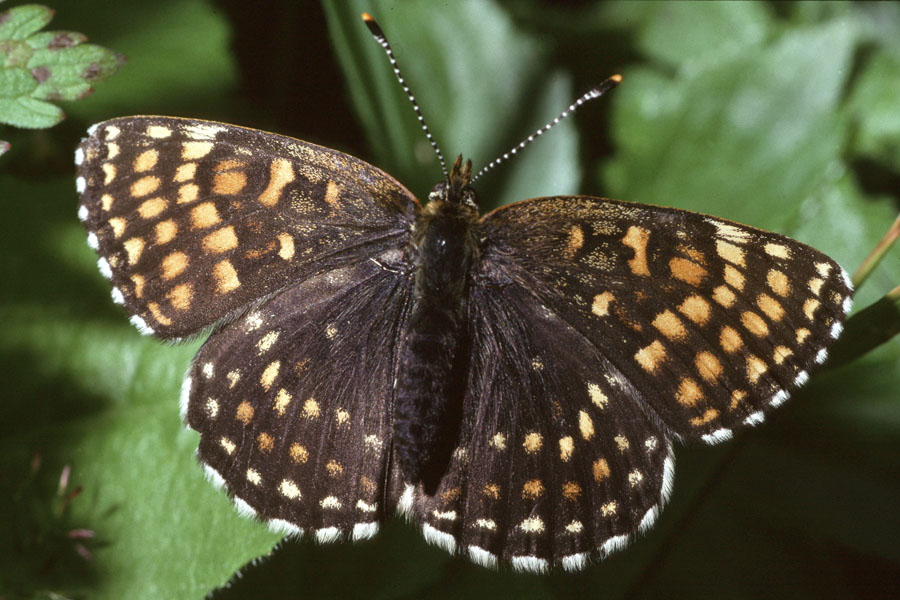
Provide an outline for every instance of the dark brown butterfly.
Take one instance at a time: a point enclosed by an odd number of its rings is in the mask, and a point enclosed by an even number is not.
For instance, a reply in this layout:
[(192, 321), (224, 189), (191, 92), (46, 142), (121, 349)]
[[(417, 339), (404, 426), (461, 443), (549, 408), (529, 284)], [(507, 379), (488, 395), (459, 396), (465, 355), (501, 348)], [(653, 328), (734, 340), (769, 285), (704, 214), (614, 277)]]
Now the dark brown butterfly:
[[(212, 481), (225, 487), (239, 509), (290, 535), (310, 534), (321, 541), (370, 537), (388, 516), (399, 511), (421, 525), (427, 539), (484, 565), (508, 564), (527, 571), (582, 568), (591, 555), (603, 557), (652, 525), (671, 490), (674, 469), (673, 440), (720, 442), (740, 428), (759, 424), (826, 359), (826, 348), (839, 334), (853, 294), (847, 274), (826, 255), (784, 236), (686, 211), (581, 196), (534, 198), (480, 216), (469, 164), (458, 160), (423, 207), (405, 187), (379, 169), (345, 154), (275, 134), (200, 120), (137, 116), (95, 124), (77, 151), (79, 214), (113, 295), (141, 332), (172, 340), (213, 329), (186, 376), (181, 400), (185, 422), (201, 434), (198, 455)], [(374, 20), (367, 23), (385, 47)]]

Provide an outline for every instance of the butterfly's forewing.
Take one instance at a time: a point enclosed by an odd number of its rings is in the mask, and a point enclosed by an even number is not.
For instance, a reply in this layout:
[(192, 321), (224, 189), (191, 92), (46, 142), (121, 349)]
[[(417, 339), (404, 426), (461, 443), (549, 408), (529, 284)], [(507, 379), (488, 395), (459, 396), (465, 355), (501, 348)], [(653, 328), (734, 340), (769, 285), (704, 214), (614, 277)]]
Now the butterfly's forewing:
[(378, 169), (345, 154), (283, 136), (221, 123), (165, 117), (127, 117), (96, 124), (76, 151), (77, 185), (82, 201), (78, 214), (89, 231), (89, 243), (98, 253), (100, 270), (112, 282), (114, 299), (133, 315), (131, 320), (144, 332), (170, 338), (192, 334), (295, 282), (406, 244), (418, 202), (401, 184)]
[(555, 564), (572, 569), (581, 568), (593, 552), (604, 554), (624, 546), (632, 532), (653, 522), (669, 490), (674, 463), (665, 430), (638, 402), (630, 401), (635, 392), (618, 377), (618, 371), (600, 349), (524, 287), (497, 281), (477, 285), (471, 296), (473, 342), (460, 445), (435, 496), (415, 495), (412, 510), (429, 540), (458, 550), (482, 565), (504, 563), (528, 571), (543, 571)]
[(389, 410), (398, 329), (409, 292), (408, 279), (369, 260), (310, 278), (262, 304), (212, 335), (196, 356), (185, 383), (182, 400), (186, 423), (202, 435), (197, 454), (212, 479), (226, 486), (238, 507), (268, 522), (273, 529), (296, 534), (313, 534), (322, 542), (347, 534), (357, 538), (373, 535), (388, 508), (384, 501), (391, 439)]
[(827, 347), (839, 334), (851, 305), (852, 287), (844, 270), (827, 256), (790, 238), (719, 219), (679, 210), (584, 197), (553, 197), (527, 201), (502, 208), (482, 218), (482, 236), (488, 240), (483, 261), (484, 282), (496, 280), (525, 288), (589, 341), (610, 364), (596, 364), (598, 377), (612, 376), (622, 387), (608, 392), (610, 404), (635, 403), (676, 437), (717, 442), (730, 436), (733, 429), (762, 422), (766, 412), (781, 404), (827, 356)]

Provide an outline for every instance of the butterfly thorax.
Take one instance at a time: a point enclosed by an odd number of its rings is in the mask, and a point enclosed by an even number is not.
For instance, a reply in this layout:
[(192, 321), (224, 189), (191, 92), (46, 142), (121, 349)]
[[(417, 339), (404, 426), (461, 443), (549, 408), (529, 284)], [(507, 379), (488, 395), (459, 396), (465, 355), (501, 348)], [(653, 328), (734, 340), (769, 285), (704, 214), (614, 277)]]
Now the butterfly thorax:
[(471, 270), (478, 257), (478, 245), (472, 228), (479, 217), (474, 192), (468, 185), (470, 163), (461, 169), (458, 159), (447, 181), (437, 185), (417, 220), (411, 242), (415, 278), (411, 310), (406, 325), (406, 334), (400, 349), (393, 416), (397, 456), (402, 471), (410, 481), (423, 483), (426, 490), (432, 489), (440, 479), (455, 444), (461, 411), (464, 365), (460, 363), (465, 354), (462, 350), (467, 344), (465, 323), (467, 290)]

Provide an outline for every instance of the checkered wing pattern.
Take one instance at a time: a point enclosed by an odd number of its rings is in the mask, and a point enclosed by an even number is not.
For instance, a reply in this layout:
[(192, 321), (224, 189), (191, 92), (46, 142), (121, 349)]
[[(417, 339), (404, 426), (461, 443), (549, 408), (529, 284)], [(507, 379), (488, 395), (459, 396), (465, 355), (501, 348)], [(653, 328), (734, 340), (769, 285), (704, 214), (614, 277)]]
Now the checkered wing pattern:
[(187, 425), (201, 434), (198, 456), (212, 481), (225, 486), (240, 511), (266, 521), (273, 530), (295, 535), (308, 534), (323, 542), (350, 537), (357, 539), (373, 536), (385, 514), (385, 493), (391, 444), (390, 399), (398, 327), (409, 293), (409, 281), (369, 260), (315, 276), (261, 304), (211, 336), (195, 357), (182, 391), (182, 408)]
[(757, 425), (826, 359), (826, 348), (838, 335), (851, 303), (851, 284), (841, 267), (820, 252), (782, 236), (690, 212), (583, 197), (531, 199), (483, 216), (478, 237), (487, 240), (470, 299), (473, 345), (460, 446), (436, 495), (429, 497), (409, 488), (404, 506), (421, 522), (429, 539), (486, 564), (505, 562), (525, 570), (544, 571), (552, 566), (579, 569), (591, 555), (602, 556), (624, 545), (632, 534), (651, 526), (670, 490), (674, 471), (671, 440), (682, 439), (715, 443), (730, 437), (735, 428)]
[(406, 245), (418, 203), (400, 183), (381, 171), (348, 155), (287, 137), (231, 125), (188, 119), (140, 116), (115, 119), (95, 125), (76, 151), (77, 187), (82, 199), (78, 216), (87, 226), (89, 244), (99, 253), (99, 269), (111, 282), (113, 299), (124, 306), (141, 332), (167, 338), (180, 338), (232, 317), (253, 303), (296, 282)]

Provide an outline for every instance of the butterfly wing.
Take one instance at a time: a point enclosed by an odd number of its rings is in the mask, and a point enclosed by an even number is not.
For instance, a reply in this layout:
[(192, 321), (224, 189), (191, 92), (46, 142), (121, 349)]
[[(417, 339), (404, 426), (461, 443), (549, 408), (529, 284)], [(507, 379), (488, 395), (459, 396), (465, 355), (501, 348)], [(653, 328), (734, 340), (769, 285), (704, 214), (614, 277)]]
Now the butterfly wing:
[(571, 570), (582, 566), (593, 551), (601, 556), (625, 545), (630, 535), (651, 525), (670, 490), (674, 469), (672, 438), (717, 442), (730, 436), (733, 429), (761, 423), (765, 413), (782, 403), (826, 357), (826, 348), (839, 333), (850, 305), (851, 287), (845, 272), (828, 257), (789, 238), (694, 213), (585, 197), (559, 197), (530, 200), (499, 209), (482, 218), (479, 238), (485, 240), (481, 265), (471, 291), (473, 345), (459, 449), (435, 496), (412, 492), (406, 505), (432, 541), (466, 553), (479, 563), (507, 562), (523, 570), (542, 571), (555, 564)]
[(553, 564), (569, 569), (582, 568), (591, 552), (608, 553), (625, 545), (635, 529), (652, 524), (669, 491), (674, 462), (664, 427), (633, 398), (635, 394), (603, 352), (524, 287), (515, 285), (477, 285), (472, 294), (473, 342), (460, 445), (435, 495), (411, 492), (406, 506), (429, 540), (484, 565), (509, 564), (520, 570), (544, 572)]
[(497, 277), (525, 287), (598, 348), (636, 393), (634, 400), (643, 404), (675, 437), (717, 442), (730, 436), (733, 429), (761, 423), (766, 412), (780, 405), (827, 356), (827, 348), (839, 334), (852, 302), (852, 287), (845, 271), (825, 254), (789, 238), (732, 222), (686, 211), (586, 197), (550, 197), (523, 202), (499, 209), (482, 218), (483, 236), (490, 240), (483, 263)]
[(384, 501), (391, 444), (389, 401), (392, 389), (396, 344), (410, 288), (408, 279), (369, 260), (312, 277), (256, 307), (212, 335), (195, 357), (182, 390), (182, 408), (187, 425), (202, 435), (197, 454), (212, 481), (225, 486), (240, 511), (266, 521), (273, 530), (297, 535), (305, 532), (324, 542), (350, 535), (355, 539), (372, 536), (386, 512)]
[(171, 339), (189, 335), (235, 315), (250, 304), (306, 278), (406, 245), (418, 203), (400, 183), (376, 168), (348, 155), (287, 137), (235, 126), (190, 119), (139, 116), (115, 119), (93, 126), (75, 153), (78, 172), (76, 184), (81, 197), (79, 216), (87, 227), (89, 244), (99, 253), (99, 269), (113, 284), (113, 300), (123, 305), (140, 331)]

